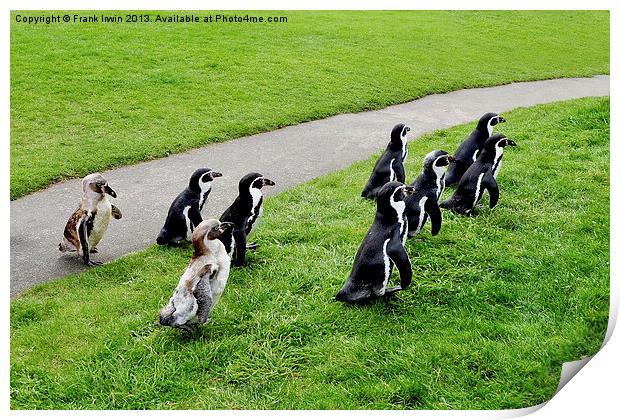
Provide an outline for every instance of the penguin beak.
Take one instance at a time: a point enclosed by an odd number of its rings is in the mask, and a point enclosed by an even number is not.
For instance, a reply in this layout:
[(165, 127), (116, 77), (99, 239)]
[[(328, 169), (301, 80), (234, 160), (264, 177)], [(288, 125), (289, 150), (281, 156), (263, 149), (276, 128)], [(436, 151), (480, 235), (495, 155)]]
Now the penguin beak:
[(498, 116), (498, 123), (501, 123), (506, 122), (505, 118), (501, 116)]
[(265, 178), (263, 180), (263, 186), (274, 186), (275, 184), (275, 182), (269, 179)]
[(403, 190), (405, 196), (409, 196), (413, 194), (415, 191), (415, 189), (411, 186), (405, 186)]
[(222, 173), (213, 171), (211, 173), (211, 177), (213, 178), (222, 177), (223, 175)]
[(517, 146), (516, 142), (513, 141), (509, 139), (507, 139), (507, 145), (513, 146)]
[(453, 156), (449, 155), (447, 157), (448, 162), (451, 163), (456, 161), (456, 160)]
[(107, 195), (108, 194), (114, 198), (118, 197), (117, 196), (117, 195), (113, 189), (107, 185), (104, 186), (104, 191)]

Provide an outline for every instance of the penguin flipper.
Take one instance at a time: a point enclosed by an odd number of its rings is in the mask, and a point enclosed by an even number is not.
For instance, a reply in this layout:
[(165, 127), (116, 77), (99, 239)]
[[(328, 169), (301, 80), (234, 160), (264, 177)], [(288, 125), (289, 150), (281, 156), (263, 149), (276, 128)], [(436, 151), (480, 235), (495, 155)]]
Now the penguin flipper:
[(111, 214), (114, 219), (118, 219), (117, 220), (122, 218), (122, 213), (119, 208), (114, 205), (111, 205)]
[(233, 238), (235, 242), (234, 253), (232, 264), (236, 266), (242, 266), (244, 263), (246, 251), (246, 235), (244, 229), (235, 229), (233, 232)]
[(497, 183), (494, 177), (490, 176), (484, 182), (484, 187), (489, 191), (490, 199), (489, 206), (491, 209), (495, 207), (499, 199), (499, 188)]
[(193, 294), (196, 299), (198, 306), (196, 316), (199, 324), (205, 324), (208, 322), (210, 313), (213, 305), (212, 293), (209, 278), (211, 274), (211, 264), (209, 264), (203, 268), (204, 272), (194, 289)]
[(400, 280), (400, 287), (405, 290), (410, 284), (412, 280), (412, 269), (410, 261), (406, 251), (403, 245), (400, 241), (389, 241), (392, 246), (388, 246), (387, 251), (387, 255), (394, 263), (399, 272)]
[(188, 216), (192, 225), (193, 225), (193, 228), (197, 227), (203, 220), (201, 215), (197, 208), (193, 207), (191, 207), (188, 212)]
[(79, 223), (78, 233), (79, 235), (80, 247), (82, 254), (82, 258), (84, 262), (87, 266), (92, 266), (101, 265), (101, 263), (90, 260), (90, 252), (88, 238), (88, 220), (93, 216), (85, 212)]
[(442, 216), (441, 211), (438, 205), (436, 200), (431, 199), (427, 201), (427, 204), (425, 208), (427, 213), (430, 218), (432, 226), (431, 229), (431, 233), (434, 237), (439, 233), (442, 223)]

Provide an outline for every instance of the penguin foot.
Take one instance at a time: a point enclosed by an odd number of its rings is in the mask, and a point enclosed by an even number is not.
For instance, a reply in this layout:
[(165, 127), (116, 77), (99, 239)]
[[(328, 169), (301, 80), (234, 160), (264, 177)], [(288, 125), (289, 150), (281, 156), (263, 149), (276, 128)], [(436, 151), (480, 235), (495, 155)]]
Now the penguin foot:
[(90, 260), (86, 263), (88, 267), (100, 266), (104, 264), (101, 262)]
[(388, 297), (391, 296), (397, 292), (403, 290), (401, 286), (400, 285), (396, 285), (398, 286), (391, 287), (385, 290), (384, 296)]
[(258, 244), (254, 242), (250, 242), (252, 243), (248, 243), (246, 247), (247, 250), (255, 251), (258, 248)]
[(178, 325), (177, 327), (187, 333), (191, 334), (192, 337), (195, 337), (196, 333), (196, 329), (192, 326), (185, 324), (183, 325)]

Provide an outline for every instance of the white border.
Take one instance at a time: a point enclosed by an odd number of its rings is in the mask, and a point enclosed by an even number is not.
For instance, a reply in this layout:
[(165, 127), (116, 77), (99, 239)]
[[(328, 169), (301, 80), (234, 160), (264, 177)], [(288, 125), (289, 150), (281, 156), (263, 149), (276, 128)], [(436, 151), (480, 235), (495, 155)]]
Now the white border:
[[(423, 418), (497, 418), (514, 417), (534, 411), (532, 418), (583, 418), (587, 416), (598, 419), (614, 418), (618, 414), (620, 405), (617, 394), (619, 389), (620, 367), (618, 360), (620, 353), (618, 334), (612, 335), (610, 329), (607, 337), (609, 341), (598, 354), (543, 407), (510, 411), (417, 411), (395, 412), (376, 411), (350, 412), (299, 411), (292, 413), (286, 411), (230, 412), (206, 412), (199, 411), (185, 412), (142, 412), (120, 411), (111, 412), (27, 411), (13, 411), (8, 414), (17, 417), (41, 416), (63, 418), (99, 417), (111, 415), (123, 417), (132, 417), (136, 415), (160, 418), (175, 416), (204, 419), (204, 416), (247, 418), (287, 417), (310, 418), (335, 415), (360, 420), (380, 417)], [(471, 1), (465, 4), (461, 1), (436, 0), (431, 3), (425, 2), (414, 4), (404, 1), (384, 0), (380, 2), (361, 1), (305, 0), (291, 2), (264, 0), (259, 3), (243, 0), (201, 2), (188, 0), (170, 1), (111, 0), (97, 4), (73, 0), (59, 0), (47, 1), (38, 0), (34, 1), (4, 1), (4, 19), (0, 20), (2, 29), (2, 55), (4, 59), (2, 93), (8, 103), (10, 82), (9, 51), (10, 28), (9, 21), (9, 10), (22, 10), (52, 9), (63, 10), (199, 10), (203, 9), (220, 10), (311, 10), (328, 9), (347, 10), (466, 9), (562, 10), (597, 9), (611, 10), (611, 81), (612, 139), (617, 139), (616, 122), (619, 116), (616, 95), (615, 71), (618, 67), (617, 41), (619, 24), (617, 2), (598, 0), (581, 1), (567, 0), (560, 2), (544, 0), (500, 1)], [(0, 192), (5, 198), (5, 204), (0, 210), (5, 240), (1, 243), (2, 272), (5, 280), (6, 300), (10, 297), (9, 286), (9, 233), (9, 150), (9, 107), (6, 103), (2, 111), (2, 145), (4, 153), (0, 154), (0, 166), (3, 173), (0, 182)], [(9, 304), (4, 307), (5, 314), (2, 326), (2, 345), (5, 362), (2, 367), (3, 376), (1, 395), (3, 411), (9, 411)], [(618, 145), (611, 141), (611, 215), (617, 215), (617, 181), (619, 176)], [(611, 263), (611, 297), (610, 326), (615, 325), (618, 309), (618, 268), (613, 257)], [(618, 226), (613, 216), (611, 222), (611, 256), (617, 251)]]

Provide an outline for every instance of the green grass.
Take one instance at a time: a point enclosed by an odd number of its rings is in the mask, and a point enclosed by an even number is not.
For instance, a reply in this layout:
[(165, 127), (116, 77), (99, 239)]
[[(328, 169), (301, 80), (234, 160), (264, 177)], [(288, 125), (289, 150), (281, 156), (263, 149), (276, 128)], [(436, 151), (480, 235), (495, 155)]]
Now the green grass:
[[(392, 299), (361, 307), (338, 303), (333, 298), (349, 274), (353, 257), (374, 216), (374, 205), (358, 196), (375, 160), (371, 159), (266, 199), (264, 217), (253, 238), (261, 244), (243, 269), (233, 269), (221, 302), (212, 314), (212, 320), (193, 341), (177, 330), (154, 327), (158, 309), (167, 302), (190, 256), (190, 248), (173, 249), (154, 246), (101, 267), (36, 287), (11, 301), (11, 408), (40, 408), (136, 409), (140, 408), (349, 409), (490, 409), (527, 407), (548, 400), (558, 384), (562, 363), (596, 353), (606, 332), (609, 292), (609, 99), (580, 100), (511, 111), (501, 129), (519, 144), (506, 152), (505, 163), (498, 178), (502, 197), (493, 211), (485, 207), (477, 218), (464, 218), (446, 212), (440, 236), (431, 237), (428, 227), (407, 246), (414, 272), (413, 286)], [(453, 149), (472, 128), (472, 123), (428, 135), (409, 144), (408, 180), (419, 171), (423, 155), (435, 148)]]
[(212, 143), (345, 112), (380, 108), (430, 94), (463, 88), (503, 84), (516, 81), (609, 73), (609, 13), (605, 11), (522, 11), (288, 12), (250, 12), (255, 15), (288, 16), (288, 23), (255, 25), (239, 24), (77, 24), (27, 25), (15, 22), (16, 13), (33, 15), (38, 12), (11, 12), (11, 194), (12, 200), (68, 177), (81, 177), (91, 172), (160, 157)]

